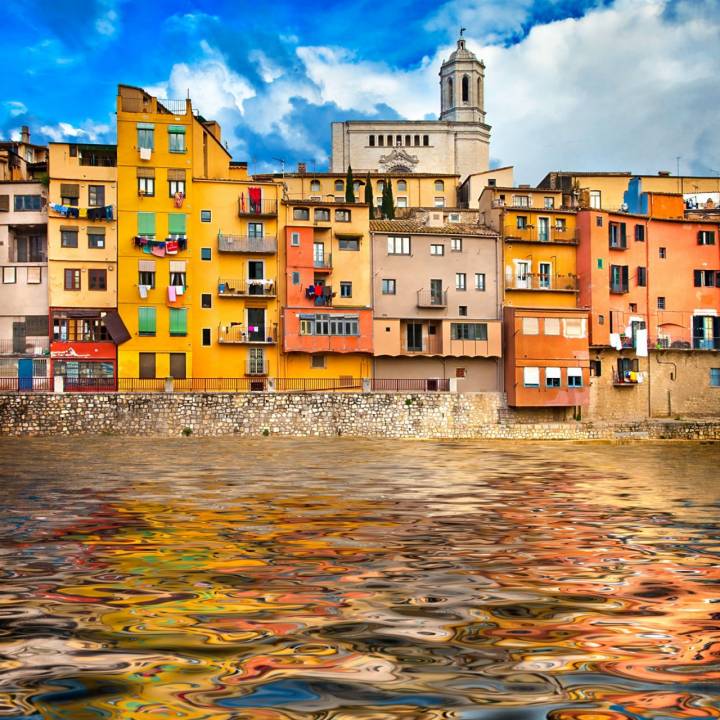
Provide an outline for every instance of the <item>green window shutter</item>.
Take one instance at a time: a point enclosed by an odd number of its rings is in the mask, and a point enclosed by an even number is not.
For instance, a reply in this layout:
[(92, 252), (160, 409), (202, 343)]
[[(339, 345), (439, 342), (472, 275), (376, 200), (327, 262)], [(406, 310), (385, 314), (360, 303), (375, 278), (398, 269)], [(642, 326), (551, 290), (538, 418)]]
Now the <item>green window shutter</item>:
[(144, 335), (154, 335), (156, 331), (156, 307), (138, 307), (138, 326), (139, 334)]
[(185, 126), (181, 125), (169, 125), (167, 130), (171, 133), (178, 133), (185, 134), (186, 130)]
[(186, 213), (169, 213), (168, 218), (168, 233), (172, 235), (177, 234), (186, 234)]
[(155, 213), (147, 212), (137, 212), (137, 221), (138, 235), (155, 235), (156, 231), (156, 217)]
[(170, 308), (170, 336), (183, 336), (187, 335), (187, 308)]

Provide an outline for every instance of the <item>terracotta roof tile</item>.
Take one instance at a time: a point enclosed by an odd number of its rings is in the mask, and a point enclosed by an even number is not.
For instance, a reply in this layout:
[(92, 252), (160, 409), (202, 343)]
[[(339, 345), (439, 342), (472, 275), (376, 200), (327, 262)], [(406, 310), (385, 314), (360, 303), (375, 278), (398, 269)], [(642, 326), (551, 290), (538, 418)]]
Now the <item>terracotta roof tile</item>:
[(430, 226), (423, 223), (409, 220), (372, 220), (370, 224), (370, 232), (393, 233), (420, 234), (466, 236), (471, 235), (487, 237), (497, 237), (499, 233), (486, 226), (468, 223), (452, 223), (441, 226)]

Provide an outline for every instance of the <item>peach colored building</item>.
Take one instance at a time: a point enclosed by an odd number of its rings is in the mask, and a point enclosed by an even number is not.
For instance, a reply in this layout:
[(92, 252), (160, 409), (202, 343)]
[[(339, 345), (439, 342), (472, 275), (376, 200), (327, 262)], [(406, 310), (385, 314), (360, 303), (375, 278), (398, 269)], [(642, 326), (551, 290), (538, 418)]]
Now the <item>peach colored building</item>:
[(498, 283), (500, 252), (497, 232), (477, 224), (477, 213), (462, 212), (463, 222), (449, 223), (447, 210), (418, 213), (410, 220), (374, 221), (370, 224), (373, 240), (374, 348), (376, 381), (401, 378), (436, 383), (430, 387), (447, 386), (448, 379), (455, 378), (460, 391), (498, 391), (502, 385), (500, 364), (501, 348), (501, 289)]

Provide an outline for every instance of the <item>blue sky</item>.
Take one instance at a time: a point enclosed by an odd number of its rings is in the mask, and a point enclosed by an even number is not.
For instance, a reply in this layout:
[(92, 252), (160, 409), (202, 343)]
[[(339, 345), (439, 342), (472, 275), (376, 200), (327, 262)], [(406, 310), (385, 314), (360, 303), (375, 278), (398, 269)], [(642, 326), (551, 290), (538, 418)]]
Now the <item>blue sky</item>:
[(28, 123), (36, 141), (70, 139), (113, 141), (116, 85), (122, 83), (142, 86), (165, 97), (184, 97), (189, 88), (195, 105), (206, 117), (219, 120), (234, 158), (250, 161), (253, 170), (278, 168), (277, 157), (291, 166), (302, 160), (321, 169), (327, 166), (331, 120), (367, 118), (434, 117), (438, 111), (437, 71), (442, 60), (452, 50), (460, 25), (467, 28), (468, 45), (486, 62), (486, 108), (493, 131), (490, 153), (494, 163), (516, 165), (516, 181), (537, 182), (550, 169), (632, 170), (639, 173), (676, 168), (676, 157), (681, 155), (681, 171), (713, 174), (720, 170), (720, 142), (716, 119), (720, 110), (720, 0), (448, 0), (444, 2), (399, 2), (265, 3), (177, 0), (173, 3), (120, 0), (5, 0), (5, 24), (0, 53), (0, 135), (8, 138)]

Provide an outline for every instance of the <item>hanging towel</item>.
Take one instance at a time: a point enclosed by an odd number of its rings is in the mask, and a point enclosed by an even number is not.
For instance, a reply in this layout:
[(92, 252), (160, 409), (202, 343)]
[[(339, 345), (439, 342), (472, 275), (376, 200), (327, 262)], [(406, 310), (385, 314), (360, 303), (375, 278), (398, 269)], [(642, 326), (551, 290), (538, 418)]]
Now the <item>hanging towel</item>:
[(610, 333), (609, 338), (609, 342), (611, 347), (617, 350), (622, 350), (622, 341), (619, 333)]
[(152, 254), (152, 247), (148, 244), (146, 244), (141, 246), (142, 250), (143, 253), (148, 254)]
[(177, 240), (170, 240), (166, 242), (165, 248), (166, 246), (166, 251), (168, 255), (172, 255), (177, 254), (179, 248), (179, 244)]
[(140, 148), (139, 155), (140, 159), (143, 160), (150, 160), (152, 156), (152, 149), (150, 148), (146, 148), (142, 147), (144, 148)]
[(143, 285), (139, 285), (138, 288), (140, 297), (144, 299), (148, 297), (148, 286)]
[(88, 209), (84, 208), (80, 208), (79, 211), (79, 217), (82, 218), (86, 218), (88, 215)]
[(184, 293), (184, 286), (180, 285), (181, 286), (175, 286), (176, 295), (178, 296), (182, 296)]
[(641, 329), (637, 331), (636, 338), (636, 349), (638, 357), (648, 357), (648, 333), (647, 329)]
[(170, 302), (175, 302), (176, 300), (176, 287), (171, 285), (169, 286), (168, 287), (168, 298)]
[(165, 257), (165, 247), (164, 243), (160, 243), (152, 245), (152, 249), (151, 251), (153, 255), (160, 257)]

